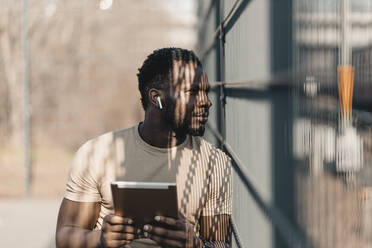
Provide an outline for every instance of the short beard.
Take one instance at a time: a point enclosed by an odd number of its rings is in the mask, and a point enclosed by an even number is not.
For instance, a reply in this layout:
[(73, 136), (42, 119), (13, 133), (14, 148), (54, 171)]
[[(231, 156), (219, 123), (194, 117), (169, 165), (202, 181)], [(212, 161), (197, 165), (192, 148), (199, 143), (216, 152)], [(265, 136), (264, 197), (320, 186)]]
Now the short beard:
[(190, 127), (188, 129), (188, 134), (190, 134), (192, 136), (203, 136), (205, 132), (205, 126), (201, 126), (197, 129), (194, 129)]
[(192, 121), (191, 123), (192, 117), (192, 112), (189, 112), (188, 114), (182, 122), (177, 122), (175, 119), (175, 105), (170, 100), (166, 99), (165, 102), (163, 110), (163, 117), (170, 125), (173, 131), (178, 135), (186, 135), (188, 134), (192, 136), (203, 136), (205, 132), (205, 126), (200, 124), (198, 128), (193, 128)]
[(167, 103), (167, 107), (163, 109), (163, 117), (171, 127), (174, 132), (178, 135), (184, 135), (188, 134), (188, 129), (189, 129), (185, 122), (179, 123), (175, 121), (174, 107), (170, 104), (172, 103)]
[(191, 117), (190, 115), (188, 119), (186, 116), (186, 119), (181, 123), (176, 122), (174, 116), (174, 108), (170, 107), (171, 108), (167, 107), (169, 108), (164, 109), (164, 114), (163, 116), (166, 120), (171, 126), (172, 130), (174, 130), (175, 133), (179, 135), (186, 135), (188, 134), (192, 136), (203, 136), (205, 132), (205, 127), (204, 125), (200, 125), (198, 129), (193, 128), (191, 122)]

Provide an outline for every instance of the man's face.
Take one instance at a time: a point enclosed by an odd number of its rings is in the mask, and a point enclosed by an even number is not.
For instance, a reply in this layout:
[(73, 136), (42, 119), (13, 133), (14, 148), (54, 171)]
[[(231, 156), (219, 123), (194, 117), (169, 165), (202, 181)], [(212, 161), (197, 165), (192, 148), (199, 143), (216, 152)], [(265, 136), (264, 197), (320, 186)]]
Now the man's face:
[(208, 119), (209, 110), (211, 103), (208, 97), (209, 88), (210, 88), (206, 75), (203, 71), (202, 68), (191, 62), (187, 63), (176, 61), (173, 66), (173, 79), (169, 86), (169, 88), (165, 90), (165, 119), (171, 123), (175, 131), (179, 132), (188, 133), (195, 136), (202, 136), (205, 130), (205, 126)]

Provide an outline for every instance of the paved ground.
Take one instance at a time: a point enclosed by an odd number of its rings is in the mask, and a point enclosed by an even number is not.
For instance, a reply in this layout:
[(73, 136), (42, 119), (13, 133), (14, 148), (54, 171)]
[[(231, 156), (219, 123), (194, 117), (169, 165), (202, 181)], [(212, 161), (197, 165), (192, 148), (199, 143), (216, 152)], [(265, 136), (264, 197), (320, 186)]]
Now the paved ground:
[(12, 247), (16, 248), (20, 247), (37, 248), (54, 248), (55, 244), (54, 239), (56, 223), (58, 211), (61, 199), (0, 199), (0, 225), (1, 247)]

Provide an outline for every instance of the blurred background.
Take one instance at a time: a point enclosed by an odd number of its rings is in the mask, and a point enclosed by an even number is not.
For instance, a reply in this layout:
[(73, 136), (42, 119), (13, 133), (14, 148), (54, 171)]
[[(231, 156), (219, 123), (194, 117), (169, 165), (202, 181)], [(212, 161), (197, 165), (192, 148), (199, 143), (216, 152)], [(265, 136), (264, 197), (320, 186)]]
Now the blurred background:
[(0, 3), (0, 231), (4, 247), (54, 247), (54, 232), (59, 205), (64, 193), (70, 162), (77, 148), (89, 139), (111, 130), (129, 127), (135, 124), (143, 118), (143, 112), (137, 87), (137, 70), (145, 59), (153, 50), (163, 47), (175, 46), (193, 49), (197, 40), (197, 31), (196, 1), (140, 0), (119, 1), (105, 0), (5, 0)]
[(70, 162), (76, 149), (87, 140), (110, 130), (129, 127), (143, 118), (137, 87), (136, 73), (146, 56), (156, 48), (174, 46), (194, 49), (202, 61), (212, 87), (210, 97), (213, 103), (205, 137), (232, 157), (234, 169), (233, 202), (233, 247), (277, 248), (282, 247), (363, 248), (372, 247), (372, 91), (371, 59), (372, 55), (372, 0), (126, 0), (1, 0), (0, 5), (0, 227), (6, 247), (54, 247), (54, 231), (59, 204), (63, 196)]

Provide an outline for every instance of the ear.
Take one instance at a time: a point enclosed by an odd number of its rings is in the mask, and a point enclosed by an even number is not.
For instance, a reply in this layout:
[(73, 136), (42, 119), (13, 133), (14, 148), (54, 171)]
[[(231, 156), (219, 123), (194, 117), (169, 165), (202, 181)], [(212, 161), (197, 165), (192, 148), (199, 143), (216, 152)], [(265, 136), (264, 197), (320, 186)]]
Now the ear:
[(162, 92), (160, 90), (156, 89), (150, 89), (149, 92), (149, 103), (157, 108), (160, 108), (159, 103), (157, 99), (157, 97), (160, 97), (162, 100)]

